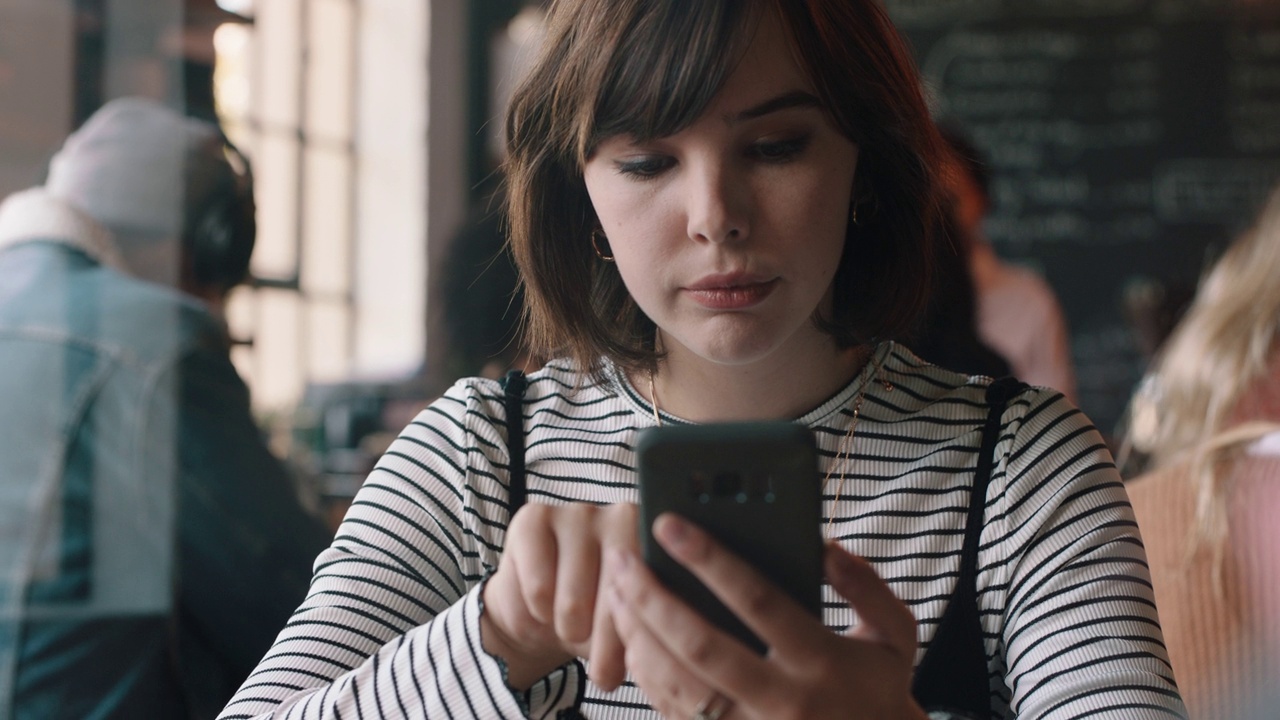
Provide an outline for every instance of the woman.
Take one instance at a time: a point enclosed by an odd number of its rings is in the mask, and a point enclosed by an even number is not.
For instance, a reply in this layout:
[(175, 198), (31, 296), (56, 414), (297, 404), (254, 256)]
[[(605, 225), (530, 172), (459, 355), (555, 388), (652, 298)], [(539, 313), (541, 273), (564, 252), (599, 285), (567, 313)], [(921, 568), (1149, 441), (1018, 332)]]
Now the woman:
[(1280, 670), (1280, 549), (1274, 519), (1280, 508), (1280, 304), (1280, 192), (1277, 188), (1255, 226), (1232, 245), (1206, 277), (1189, 310), (1168, 341), (1131, 408), (1130, 442), (1149, 455), (1150, 471), (1129, 485), (1150, 557), (1154, 587), (1165, 624), (1169, 650), (1193, 718), (1274, 717), (1274, 703), (1262, 714), (1262, 696), (1273, 689)]
[[(529, 502), (511, 518), (507, 504), (510, 461), (501, 390), (491, 381), (464, 379), (409, 427), (366, 482), (331, 549), (319, 558), (312, 593), (223, 717), (415, 716), (649, 718), (925, 718), (912, 679), (953, 593), (970, 593), (977, 658), (963, 669), (977, 676), (980, 716), (1169, 718), (1182, 710), (1163, 651), (1134, 525), (1120, 481), (1096, 431), (1055, 392), (1026, 390), (1005, 412), (973, 584), (955, 581), (986, 409), (984, 385), (925, 364), (887, 339), (906, 334), (923, 310), (938, 202), (932, 177), (939, 146), (904, 44), (875, 2), (566, 0), (551, 5), (544, 54), (513, 102), (508, 122), (512, 244), (525, 284), (532, 352), (557, 359), (530, 376), (524, 409)], [(703, 579), (771, 648), (764, 658), (716, 631), (658, 584), (637, 558), (633, 442), (638, 429), (660, 424), (787, 417), (814, 430), (822, 458), (827, 538), (824, 618), (811, 618), (693, 527), (667, 516), (654, 529), (670, 554)], [(942, 683), (916, 683), (918, 696), (947, 690)]]

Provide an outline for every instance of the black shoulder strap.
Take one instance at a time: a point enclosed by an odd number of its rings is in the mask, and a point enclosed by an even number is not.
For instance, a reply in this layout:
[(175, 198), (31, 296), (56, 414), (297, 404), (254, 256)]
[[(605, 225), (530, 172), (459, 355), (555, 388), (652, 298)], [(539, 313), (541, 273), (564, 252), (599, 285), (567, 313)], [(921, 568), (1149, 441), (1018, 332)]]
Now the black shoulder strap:
[(988, 414), (982, 432), (982, 442), (967, 514), (960, 571), (955, 588), (933, 639), (915, 672), (912, 691), (916, 700), (926, 711), (945, 710), (960, 718), (991, 718), (990, 688), (983, 630), (977, 600), (978, 555), (988, 488), (995, 463), (995, 449), (999, 439), (1002, 415), (1010, 400), (1028, 387), (1010, 376), (993, 382), (986, 391)]
[(978, 553), (985, 509), (987, 492), (995, 464), (995, 448), (999, 439), (1002, 416), (1010, 400), (1029, 386), (1013, 377), (1005, 377), (994, 381), (986, 390), (986, 401), (988, 405), (988, 415), (983, 430), (982, 442), (966, 524), (964, 547), (962, 557), (961, 580), (970, 580), (968, 587), (976, 588)]
[(526, 501), (527, 493), (525, 471), (525, 438), (523, 409), (524, 397), (528, 382), (523, 372), (519, 370), (510, 370), (503, 379), (505, 420), (509, 455), (509, 511), (512, 516)]

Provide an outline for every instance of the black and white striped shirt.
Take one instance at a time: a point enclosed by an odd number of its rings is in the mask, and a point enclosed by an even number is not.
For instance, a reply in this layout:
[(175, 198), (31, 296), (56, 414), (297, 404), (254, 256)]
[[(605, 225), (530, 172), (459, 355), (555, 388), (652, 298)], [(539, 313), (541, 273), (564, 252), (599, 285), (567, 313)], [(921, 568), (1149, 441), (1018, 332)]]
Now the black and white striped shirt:
[[(587, 718), (656, 718), (633, 684), (606, 695), (587, 682), (578, 662), (559, 669), (524, 695), (506, 689), (503, 666), (482, 650), (479, 633), (481, 581), (498, 566), (507, 520), (507, 451), (501, 390), (494, 380), (464, 379), (417, 417), (386, 453), (357, 496), (331, 547), (318, 558), (310, 594), (221, 717), (329, 718), (358, 717), (543, 718), (576, 704)], [(1028, 390), (1012, 400), (1004, 415), (985, 512), (977, 578), (994, 708), (998, 716), (1029, 718), (1169, 718), (1183, 715), (1158, 626), (1143, 549), (1121, 481), (1099, 434), (1082, 414), (1053, 390)], [(955, 587), (965, 518), (985, 414), (985, 378), (968, 378), (928, 365), (888, 342), (877, 350), (882, 370), (867, 391), (850, 460), (841, 462), (831, 483), (845, 476), (838, 506), (829, 486), (824, 512), (835, 517), (831, 535), (870, 561), (917, 617), (921, 657)], [(561, 361), (531, 375), (525, 407), (530, 502), (635, 503), (632, 445), (637, 430), (654, 424), (652, 406), (619, 372), (607, 371), (608, 382), (596, 385)], [(798, 420), (815, 431), (824, 468), (836, 455), (862, 381), (858, 379)], [(826, 586), (824, 620), (839, 631), (854, 621), (850, 608)]]

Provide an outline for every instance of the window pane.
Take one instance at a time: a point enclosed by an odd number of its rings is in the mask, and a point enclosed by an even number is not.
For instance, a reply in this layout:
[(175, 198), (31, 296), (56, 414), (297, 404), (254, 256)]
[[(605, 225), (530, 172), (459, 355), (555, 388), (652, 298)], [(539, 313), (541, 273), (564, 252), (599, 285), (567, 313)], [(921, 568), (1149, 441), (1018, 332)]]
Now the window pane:
[(273, 127), (295, 129), (300, 123), (298, 103), (301, 78), (301, 54), (299, 21), (303, 10), (302, 0), (274, 0), (256, 4), (255, 29), (262, 41), (259, 58), (261, 65), (261, 91), (256, 97), (258, 118), (265, 128)]
[(267, 131), (260, 135), (253, 160), (258, 229), (258, 236), (252, 264), (254, 274), (263, 277), (291, 277), (296, 270), (298, 167), (298, 142), (295, 136)]
[(296, 292), (263, 289), (259, 293), (259, 326), (254, 338), (254, 398), (256, 407), (273, 410), (290, 408), (300, 396), (307, 372), (307, 364), (302, 352), (301, 333), (303, 326), (303, 302)]
[(310, 52), (307, 70), (307, 107), (305, 127), (310, 140), (327, 145), (331, 143), (345, 145), (350, 141), (353, 112), (351, 100), (353, 61), (352, 56), (355, 14), (349, 0), (314, 0), (310, 6), (311, 36), (311, 48), (323, 48), (323, 52)]
[(313, 301), (308, 308), (310, 323), (308, 335), (308, 352), (311, 359), (311, 375), (309, 380), (317, 382), (336, 382), (348, 379), (350, 370), (351, 311), (344, 302)]
[(344, 295), (350, 290), (351, 264), (350, 242), (351, 232), (351, 160), (349, 156), (313, 146), (306, 151), (303, 270), (301, 278), (305, 292), (327, 295)]

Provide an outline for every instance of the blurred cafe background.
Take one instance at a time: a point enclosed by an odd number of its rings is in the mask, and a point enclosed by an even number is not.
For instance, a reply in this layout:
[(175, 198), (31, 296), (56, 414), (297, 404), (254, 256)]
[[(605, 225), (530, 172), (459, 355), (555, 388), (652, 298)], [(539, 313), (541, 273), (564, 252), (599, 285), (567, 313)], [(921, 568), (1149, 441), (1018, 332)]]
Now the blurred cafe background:
[[(226, 308), (235, 365), (251, 389), (254, 415), (316, 509), (336, 519), (387, 441), (455, 377), (524, 364), (514, 337), (516, 286), (501, 250), (494, 192), (504, 100), (540, 34), (541, 3), (494, 0), (0, 0), (0, 197), (39, 183), (62, 140), (106, 101), (131, 94), (156, 98), (188, 115), (215, 121), (252, 162), (259, 230), (249, 283), (235, 290)], [(888, 9), (912, 41), (938, 117), (963, 128), (990, 163), (993, 201), (986, 232), (1000, 257), (1035, 269), (1057, 294), (1067, 320), (1079, 403), (1106, 434), (1117, 427), (1131, 391), (1207, 264), (1253, 216), (1280, 173), (1280, 2), (1261, 0), (887, 0)]]

